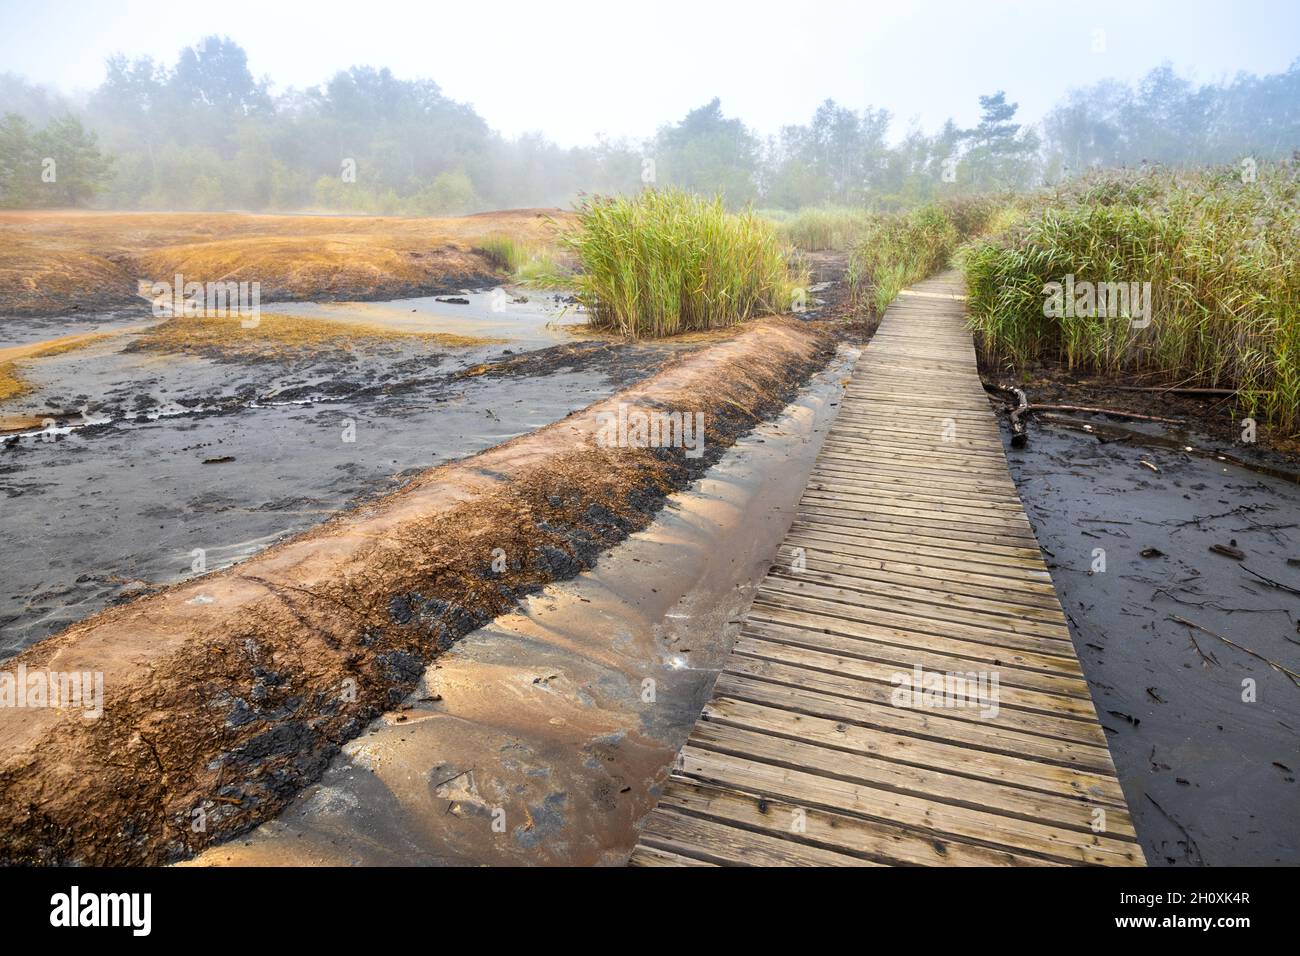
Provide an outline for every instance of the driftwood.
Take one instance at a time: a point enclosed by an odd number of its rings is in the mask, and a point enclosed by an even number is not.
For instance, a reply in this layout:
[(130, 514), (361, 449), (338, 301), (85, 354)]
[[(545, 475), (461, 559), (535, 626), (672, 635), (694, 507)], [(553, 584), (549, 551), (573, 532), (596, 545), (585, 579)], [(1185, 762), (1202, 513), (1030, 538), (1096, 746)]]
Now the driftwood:
[(1034, 403), (1014, 410), (1013, 413), (1023, 414), (1027, 412), (1040, 411), (1054, 411), (1099, 414), (1135, 420), (1177, 425), (1185, 425), (1185, 420), (1152, 416), (1105, 408), (1084, 406)]
[(1025, 392), (1018, 387), (986, 383), (984, 386), (987, 391), (1005, 398), (1009, 396), (1015, 400), (1017, 408), (1011, 409), (1010, 420), (1012, 434), (1011, 443), (1013, 447), (1023, 447), (1027, 442), (1027, 433), (1025, 424), (1018, 415), (1020, 411), (1028, 407), (1029, 403)]
[(1090, 414), (1099, 414), (1132, 420), (1174, 425), (1185, 425), (1184, 420), (1139, 414), (1116, 409), (1088, 406), (1036, 403), (1031, 403), (1022, 389), (1012, 386), (993, 384), (985, 384), (986, 390), (1004, 397), (1013, 395), (1016, 400), (1016, 405), (1009, 413), (1012, 435), (1011, 444), (1015, 447), (1023, 447), (1028, 441), (1025, 416), (1035, 412), (1068, 412)]

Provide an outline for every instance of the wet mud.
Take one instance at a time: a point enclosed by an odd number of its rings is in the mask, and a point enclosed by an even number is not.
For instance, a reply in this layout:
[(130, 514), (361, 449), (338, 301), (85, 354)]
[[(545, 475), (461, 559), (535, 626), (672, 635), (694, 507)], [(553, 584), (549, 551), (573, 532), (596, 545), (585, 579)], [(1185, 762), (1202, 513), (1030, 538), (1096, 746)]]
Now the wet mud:
[(275, 820), (195, 858), (199, 865), (622, 865), (635, 842), (635, 822), (652, 808), (673, 759), (697, 718), (743, 616), (790, 521), (857, 351), (848, 348), (779, 417), (744, 436), (692, 488), (672, 495), (656, 519), (571, 581), (550, 585), (492, 623), (468, 634), (426, 669), (415, 691), (342, 748), (318, 783), (308, 788)]
[[(1004, 421), (1008, 460), (1058, 591), (1147, 859), (1153, 865), (1294, 865), (1300, 858), (1300, 617), (1300, 484), (1193, 451), (1216, 446), (1213, 437), (1185, 434), (1170, 442), (1145, 442), (1137, 425), (1118, 435), (1106, 431), (1107, 419), (1090, 417), (1096, 435), (1043, 422), (1033, 424), (1028, 448), (1012, 448)], [(1285, 468), (1283, 457), (1256, 451), (1253, 456)]]
[[(138, 347), (142, 337), (131, 332), (22, 366), (33, 391), (2, 406), (9, 433), (0, 435), (0, 528), (6, 541), (0, 600), (0, 658), (6, 657), (105, 606), (189, 577), (228, 566), (337, 512), (390, 491), (426, 468), (461, 458), (543, 426), (650, 375), (671, 357), (704, 344), (658, 346), (575, 338), (569, 327), (582, 317), (552, 297), (532, 295), (526, 304), (478, 292), (461, 308), (420, 300), (353, 308), (321, 306), (302, 313), (414, 332), (429, 331), (499, 340), (489, 345), (449, 349), (399, 338), (351, 349), (164, 355)], [(11, 320), (4, 326), (5, 342), (19, 339), (27, 321)]]

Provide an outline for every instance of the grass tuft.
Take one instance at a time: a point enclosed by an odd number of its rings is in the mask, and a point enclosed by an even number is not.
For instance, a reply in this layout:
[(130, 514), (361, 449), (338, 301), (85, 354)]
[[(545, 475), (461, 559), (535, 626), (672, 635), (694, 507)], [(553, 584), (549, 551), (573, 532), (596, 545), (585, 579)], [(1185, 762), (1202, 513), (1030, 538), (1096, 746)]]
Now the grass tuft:
[(788, 312), (801, 277), (793, 277), (774, 225), (751, 211), (727, 214), (720, 198), (708, 199), (677, 190), (647, 190), (634, 197), (601, 197), (584, 200), (577, 209), (578, 228), (560, 239), (575, 256), (579, 268), (571, 280), (578, 300), (588, 309), (590, 325), (636, 338), (665, 336), (684, 332), (732, 326), (755, 315)]
[(278, 313), (262, 312), (255, 326), (245, 328), (238, 316), (222, 317), (204, 316), (171, 318), (140, 333), (131, 348), (173, 354), (221, 355), (233, 357), (262, 356), (285, 352), (301, 354), (369, 348), (386, 344), (420, 344), (435, 348), (469, 347), (500, 342), (496, 339), (444, 333), (399, 330), (380, 325), (343, 320), (318, 319)]
[(553, 245), (532, 242), (518, 236), (503, 234), (496, 234), (485, 237), (476, 244), (475, 251), (479, 253), (496, 269), (507, 273), (520, 282), (527, 282), (545, 285), (554, 281), (560, 272), (554, 253)]

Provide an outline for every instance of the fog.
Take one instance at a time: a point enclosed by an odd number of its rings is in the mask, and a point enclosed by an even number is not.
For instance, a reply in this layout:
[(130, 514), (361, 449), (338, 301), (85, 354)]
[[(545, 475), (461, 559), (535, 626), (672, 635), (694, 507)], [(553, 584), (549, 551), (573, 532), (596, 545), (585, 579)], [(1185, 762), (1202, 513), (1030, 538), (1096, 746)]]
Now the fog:
[[(4, 7), (0, 96), (0, 204), (143, 209), (309, 210), (416, 215), (458, 214), (495, 208), (566, 205), (583, 193), (629, 192), (650, 185), (678, 185), (769, 210), (840, 203), (893, 210), (948, 192), (1019, 189), (1056, 181), (1092, 166), (1236, 162), (1288, 156), (1300, 140), (1300, 66), (1294, 5), (1263, 3), (1223, 6), (1022, 4), (809, 5), (796, 22), (772, 7), (742, 17), (667, 5), (610, 12), (579, 4), (501, 10), (493, 17), (429, 8), (282, 7), (259, 18), (248, 8), (132, 3), (110, 9), (78, 4)], [(41, 161), (58, 156), (58, 188), (40, 188)]]

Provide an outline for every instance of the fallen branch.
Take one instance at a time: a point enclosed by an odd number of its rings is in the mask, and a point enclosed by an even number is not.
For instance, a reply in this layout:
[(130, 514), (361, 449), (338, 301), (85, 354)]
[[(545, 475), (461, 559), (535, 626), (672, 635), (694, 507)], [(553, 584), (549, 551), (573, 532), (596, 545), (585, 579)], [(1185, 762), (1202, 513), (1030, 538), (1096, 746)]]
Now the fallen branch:
[(1300, 595), (1300, 589), (1291, 586), (1274, 580), (1262, 575), (1243, 565), (1242, 569), (1264, 583), (1274, 588), (1288, 592), (1293, 594)]
[(1296, 686), (1300, 688), (1300, 674), (1237, 643), (1201, 625), (1174, 615), (1169, 615), (1167, 619), (1201, 631), (1206, 634), (1263, 662), (1272, 668), (1287, 676)]
[(1067, 412), (1102, 415), (1139, 421), (1181, 426), (1186, 424), (1184, 420), (1139, 414), (1116, 409), (1088, 406), (1036, 403), (1030, 403), (1023, 389), (1012, 386), (984, 383), (985, 390), (1001, 397), (1015, 396), (1016, 405), (1009, 413), (1012, 434), (1011, 443), (1013, 447), (1023, 447), (1028, 439), (1025, 416), (1034, 412)]
[(1028, 404), (1023, 407), (1012, 410), (1014, 415), (1037, 411), (1057, 411), (1098, 414), (1135, 420), (1166, 424), (1185, 425), (1185, 420), (1167, 418), (1145, 415), (1118, 410), (1096, 407), (1049, 404)]
[(1081, 412), (1088, 415), (1109, 415), (1119, 419), (1133, 419), (1137, 421), (1155, 421), (1167, 425), (1182, 425), (1187, 423), (1179, 419), (1163, 419), (1153, 415), (1140, 415), (1130, 411), (1120, 411), (1116, 408), (1097, 408), (1085, 405), (1035, 405), (1025, 402), (1020, 406), (1011, 409), (1011, 445), (1021, 447), (1031, 438), (1024, 429), (1023, 416), (1036, 411), (1066, 411)]
[(1012, 434), (1011, 442), (1012, 446), (1017, 448), (1025, 446), (1028, 438), (1025, 424), (1019, 416), (1030, 406), (1025, 392), (1021, 389), (1013, 386), (1008, 386), (986, 383), (984, 386), (987, 391), (1004, 396), (1013, 396), (1017, 406), (1010, 411), (1010, 422)]

